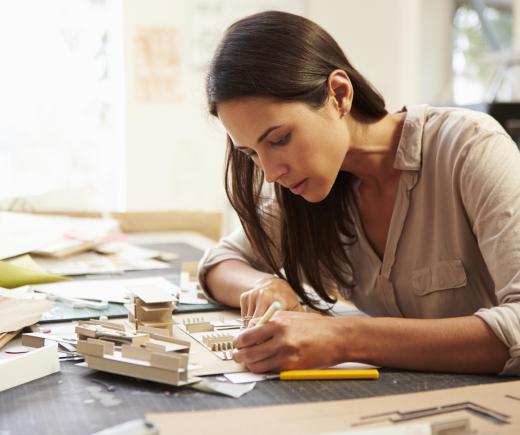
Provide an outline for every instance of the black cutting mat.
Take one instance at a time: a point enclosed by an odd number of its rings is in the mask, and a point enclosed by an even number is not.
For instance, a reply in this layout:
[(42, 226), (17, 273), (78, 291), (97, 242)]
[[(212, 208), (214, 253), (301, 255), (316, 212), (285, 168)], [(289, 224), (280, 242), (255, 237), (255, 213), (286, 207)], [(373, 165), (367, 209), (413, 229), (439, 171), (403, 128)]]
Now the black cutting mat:
[[(493, 376), (436, 374), (383, 370), (379, 380), (334, 381), (266, 381), (258, 383), (253, 391), (238, 399), (202, 393), (184, 388), (178, 388), (95, 371), (68, 363), (63, 363), (61, 372), (19, 387), (0, 393), (0, 434), (4, 435), (4, 431), (11, 435), (40, 434), (66, 435), (89, 434), (126, 421), (143, 417), (145, 413), (156, 412), (192, 411), (309, 402), (321, 400), (338, 400), (380, 396), (507, 381), (516, 379)], [(114, 406), (104, 406), (89, 390), (106, 391), (96, 380), (115, 388), (110, 397), (121, 402)]]
[[(59, 435), (89, 434), (130, 420), (143, 417), (145, 413), (206, 410), (308, 402), (320, 400), (337, 400), (379, 396), (508, 381), (518, 379), (493, 376), (437, 374), (382, 370), (380, 380), (332, 381), (269, 381), (259, 382), (253, 391), (238, 399), (208, 394), (96, 371), (76, 366), (70, 362), (63, 362), (61, 366), (61, 372), (0, 393), (0, 435), (50, 434)], [(178, 253), (183, 261), (195, 261), (201, 257), (202, 251), (184, 243), (146, 245), (151, 248)], [(152, 271), (137, 271), (125, 273), (123, 277), (162, 276), (178, 283), (181, 264), (181, 260), (172, 260), (171, 269)], [(114, 406), (105, 406), (91, 393), (92, 389), (103, 391), (103, 387), (93, 381), (98, 381), (116, 388), (110, 397), (121, 402)], [(107, 279), (111, 276), (97, 277), (95, 279)], [(114, 274), (115, 279), (123, 276)]]

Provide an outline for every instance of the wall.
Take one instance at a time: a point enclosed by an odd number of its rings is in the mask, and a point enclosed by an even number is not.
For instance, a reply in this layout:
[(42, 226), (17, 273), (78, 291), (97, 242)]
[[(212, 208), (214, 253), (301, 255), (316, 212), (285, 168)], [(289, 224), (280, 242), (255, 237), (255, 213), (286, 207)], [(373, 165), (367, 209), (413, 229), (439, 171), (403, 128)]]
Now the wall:
[[(228, 228), (234, 225), (223, 189), (224, 132), (218, 124), (207, 116), (204, 101), (204, 72), (185, 65), (180, 66), (180, 75), (183, 89), (179, 90), (179, 100), (172, 103), (141, 103), (136, 96), (136, 62), (135, 39), (141, 28), (179, 28), (180, 47), (187, 47), (191, 23), (186, 17), (193, 16), (192, 3), (185, 1), (157, 0), (125, 0), (123, 4), (123, 19), (125, 50), (124, 66), (127, 79), (125, 87), (126, 103), (125, 123), (126, 177), (126, 210), (164, 209), (200, 209), (225, 211)], [(452, 0), (364, 0), (322, 1), (282, 1), (282, 9), (299, 9), (302, 4), (307, 16), (325, 27), (338, 41), (354, 65), (360, 69), (384, 95), (390, 110), (397, 110), (405, 104), (437, 101), (449, 79), (451, 53), (450, 36)], [(193, 55), (185, 52), (180, 54), (188, 57)]]

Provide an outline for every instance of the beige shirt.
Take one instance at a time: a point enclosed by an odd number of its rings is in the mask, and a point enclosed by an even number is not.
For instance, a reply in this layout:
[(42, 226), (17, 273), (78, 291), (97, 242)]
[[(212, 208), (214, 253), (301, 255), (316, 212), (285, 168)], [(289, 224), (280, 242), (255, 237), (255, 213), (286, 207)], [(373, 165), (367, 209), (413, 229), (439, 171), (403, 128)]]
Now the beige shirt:
[[(350, 249), (357, 284), (353, 290), (343, 292), (358, 308), (370, 315), (417, 318), (433, 318), (478, 315), (510, 349), (510, 358), (504, 367), (503, 374), (520, 374), (520, 154), (516, 145), (497, 122), (487, 115), (463, 109), (416, 106), (408, 109), (393, 167), (402, 171), (382, 262), (367, 240), (358, 213), (353, 214), (358, 240)], [(211, 267), (224, 260), (235, 259), (246, 261), (259, 270), (268, 270), (254, 253), (242, 230), (238, 229), (206, 253), (200, 264), (199, 278), (205, 289), (205, 275)]]

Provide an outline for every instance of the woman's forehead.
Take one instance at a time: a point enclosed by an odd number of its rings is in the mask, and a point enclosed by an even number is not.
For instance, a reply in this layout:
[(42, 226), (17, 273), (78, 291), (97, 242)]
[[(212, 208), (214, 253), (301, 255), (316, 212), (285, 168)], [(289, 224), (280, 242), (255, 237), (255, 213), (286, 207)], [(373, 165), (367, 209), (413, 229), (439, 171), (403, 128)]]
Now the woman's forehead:
[(293, 102), (286, 102), (264, 97), (246, 97), (248, 98), (232, 99), (218, 104), (217, 111), (220, 118), (225, 117), (232, 117), (252, 115), (255, 116), (277, 116), (281, 114), (295, 110), (303, 103)]
[(306, 110), (310, 110), (308, 106), (304, 103), (298, 102), (285, 102), (263, 97), (251, 97), (245, 98), (230, 100), (221, 103), (217, 106), (218, 116), (234, 143), (248, 146), (247, 143), (252, 144), (265, 130), (274, 126), (278, 126), (298, 121)]

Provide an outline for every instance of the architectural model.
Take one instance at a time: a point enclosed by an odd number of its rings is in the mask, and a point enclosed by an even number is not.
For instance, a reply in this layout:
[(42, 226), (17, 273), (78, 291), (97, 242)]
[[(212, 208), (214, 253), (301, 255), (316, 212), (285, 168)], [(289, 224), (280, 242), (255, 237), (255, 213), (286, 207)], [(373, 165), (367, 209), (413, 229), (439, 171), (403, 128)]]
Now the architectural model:
[(125, 325), (106, 321), (91, 320), (79, 323), (76, 329), (78, 339), (77, 344), (77, 351), (85, 357), (86, 364), (90, 368), (112, 373), (179, 386), (195, 382), (200, 379), (188, 376), (188, 363), (190, 343), (170, 336), (153, 333), (145, 333), (141, 331), (129, 330)]

